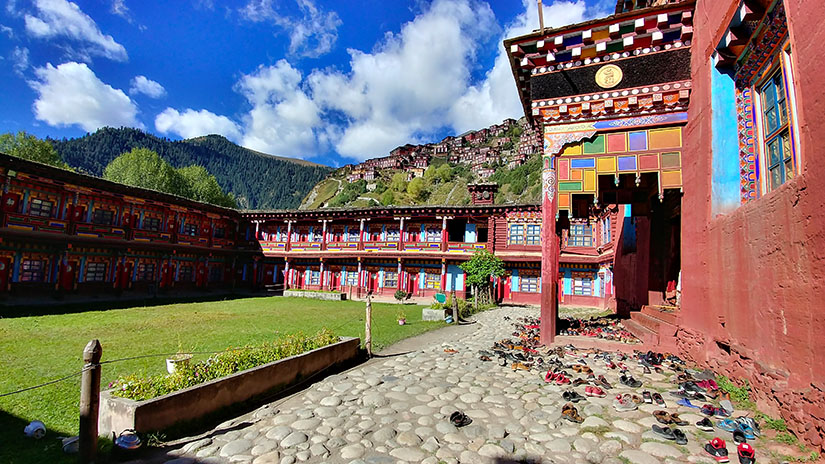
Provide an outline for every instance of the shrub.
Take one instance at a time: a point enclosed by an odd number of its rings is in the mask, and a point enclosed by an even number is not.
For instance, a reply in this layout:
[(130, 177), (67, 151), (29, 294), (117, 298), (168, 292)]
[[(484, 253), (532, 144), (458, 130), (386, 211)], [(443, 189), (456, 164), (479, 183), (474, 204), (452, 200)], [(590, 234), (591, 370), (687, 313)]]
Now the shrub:
[(337, 342), (338, 338), (329, 329), (323, 329), (314, 335), (308, 336), (300, 332), (281, 337), (273, 342), (255, 346), (247, 346), (240, 348), (231, 348), (226, 351), (212, 355), (204, 361), (177, 366), (174, 374), (143, 377), (133, 374), (120, 377), (108, 386), (113, 389), (112, 395), (139, 401), (153, 398), (249, 369)]

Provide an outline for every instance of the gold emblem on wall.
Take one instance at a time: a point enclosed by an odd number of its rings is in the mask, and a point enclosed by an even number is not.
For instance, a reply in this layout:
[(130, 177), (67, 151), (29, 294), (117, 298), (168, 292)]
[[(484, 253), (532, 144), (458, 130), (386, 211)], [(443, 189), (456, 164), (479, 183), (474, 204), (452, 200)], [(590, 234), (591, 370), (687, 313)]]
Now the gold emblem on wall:
[(622, 71), (618, 66), (611, 64), (601, 67), (597, 72), (595, 78), (597, 85), (603, 88), (612, 88), (616, 86), (621, 82), (623, 75)]

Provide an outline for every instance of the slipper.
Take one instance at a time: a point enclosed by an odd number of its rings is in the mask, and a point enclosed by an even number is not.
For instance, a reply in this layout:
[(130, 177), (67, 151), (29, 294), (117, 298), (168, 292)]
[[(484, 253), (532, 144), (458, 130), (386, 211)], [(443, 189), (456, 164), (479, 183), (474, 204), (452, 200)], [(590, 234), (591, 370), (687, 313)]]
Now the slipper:
[(755, 450), (749, 443), (743, 443), (738, 445), (737, 452), (740, 464), (752, 464), (756, 462), (755, 455)]
[(697, 406), (692, 404), (689, 399), (683, 398), (677, 401), (678, 405), (687, 407), (692, 408), (700, 408)]
[(587, 380), (581, 378), (577, 378), (577, 379), (573, 381), (571, 385), (575, 387), (576, 386), (580, 386), (585, 384), (588, 383)]
[(714, 429), (713, 424), (710, 420), (709, 418), (703, 418), (703, 419), (695, 424), (696, 427), (701, 430), (704, 431), (712, 432)]
[(738, 428), (738, 423), (733, 420), (729, 419), (725, 419), (717, 423), (717, 427), (725, 431), (732, 432)]
[(612, 385), (605, 379), (603, 375), (599, 375), (597, 379), (597, 381), (598, 385), (606, 389), (612, 389)]
[(725, 441), (720, 438), (716, 437), (704, 446), (705, 451), (713, 457), (717, 462), (721, 463), (725, 463), (729, 462), (728, 452), (727, 450)]
[(652, 398), (655, 403), (660, 406), (666, 407), (666, 404), (663, 398), (660, 393), (656, 392), (652, 394)]
[(674, 413), (670, 415), (670, 416), (672, 423), (673, 423), (680, 426), (685, 426), (689, 424), (688, 422), (680, 418), (678, 414)]
[(456, 411), (450, 415), (450, 423), (456, 427), (462, 427), (468, 425), (472, 423), (472, 419), (467, 416), (463, 413), (459, 411)]
[(645, 403), (650, 404), (654, 403), (653, 402), (652, 396), (650, 392), (648, 391), (644, 391), (642, 394), (643, 399)]
[(654, 424), (652, 427), (652, 431), (656, 434), (661, 436), (669, 440), (676, 440), (673, 430), (668, 427), (661, 427)]
[(684, 432), (682, 430), (678, 429), (673, 429), (673, 434), (675, 438), (676, 443), (680, 445), (686, 445), (688, 441), (686, 436)]
[(572, 404), (568, 403), (563, 406), (562, 412), (562, 416), (569, 421), (576, 423), (583, 423), (583, 418), (579, 414), (576, 408)]

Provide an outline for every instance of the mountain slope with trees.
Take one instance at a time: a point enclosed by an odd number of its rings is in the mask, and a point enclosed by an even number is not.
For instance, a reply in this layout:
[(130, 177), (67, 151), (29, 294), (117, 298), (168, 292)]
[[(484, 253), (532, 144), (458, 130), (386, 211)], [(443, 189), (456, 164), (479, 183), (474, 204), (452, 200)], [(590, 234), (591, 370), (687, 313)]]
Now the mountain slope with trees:
[(175, 168), (197, 165), (205, 168), (207, 172), (213, 174), (221, 188), (234, 196), (240, 208), (275, 209), (296, 208), (309, 191), (333, 170), (329, 167), (294, 159), (271, 156), (241, 147), (218, 135), (212, 135), (179, 141), (172, 141), (132, 128), (103, 128), (91, 134), (75, 139), (49, 140), (66, 163), (81, 172), (101, 177), (106, 166), (117, 157), (136, 148), (144, 148), (154, 151)]

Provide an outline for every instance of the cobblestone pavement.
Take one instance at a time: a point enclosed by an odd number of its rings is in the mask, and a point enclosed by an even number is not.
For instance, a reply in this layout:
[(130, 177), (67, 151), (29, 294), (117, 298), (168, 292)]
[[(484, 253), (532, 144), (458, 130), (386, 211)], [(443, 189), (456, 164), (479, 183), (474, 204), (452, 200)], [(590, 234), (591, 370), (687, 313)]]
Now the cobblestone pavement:
[[(640, 395), (643, 390), (664, 392), (674, 387), (663, 374), (644, 374), (635, 362), (628, 363), (634, 377), (645, 382), (636, 390), (619, 384), (617, 370), (608, 370), (603, 364), (588, 360), (596, 375), (603, 374), (614, 387), (605, 398), (590, 398), (575, 405), (585, 420), (578, 425), (561, 418), (562, 392), (570, 388), (544, 383), (544, 371), (524, 371), (479, 360), (478, 350), (489, 349), (495, 340), (510, 337), (516, 317), (539, 315), (536, 309), (504, 308), (479, 314), (475, 325), (430, 333), (429, 342), (406, 354), (376, 359), (340, 374), (329, 377), (287, 400), (266, 405), (253, 412), (220, 425), (205, 438), (193, 440), (166, 455), (177, 456), (166, 464), (213, 463), (291, 464), (297, 462), (393, 464), (398, 462), (447, 463), (513, 462), (574, 463), (628, 463), (715, 462), (704, 454), (702, 447), (712, 435), (700, 431), (692, 425), (702, 418), (690, 409), (676, 406), (674, 398), (664, 394), (668, 412), (676, 412), (691, 425), (683, 427), (690, 442), (681, 447), (650, 432), (656, 421), (651, 413), (661, 407), (641, 404), (636, 411), (616, 412), (611, 404), (616, 393), (632, 392)], [(474, 421), (469, 425), (458, 429), (449, 423), (449, 414), (460, 409)], [(732, 460), (736, 460), (736, 451), (729, 439)], [(446, 347), (458, 350), (454, 355), (445, 352)], [(585, 386), (574, 388), (583, 395)]]

